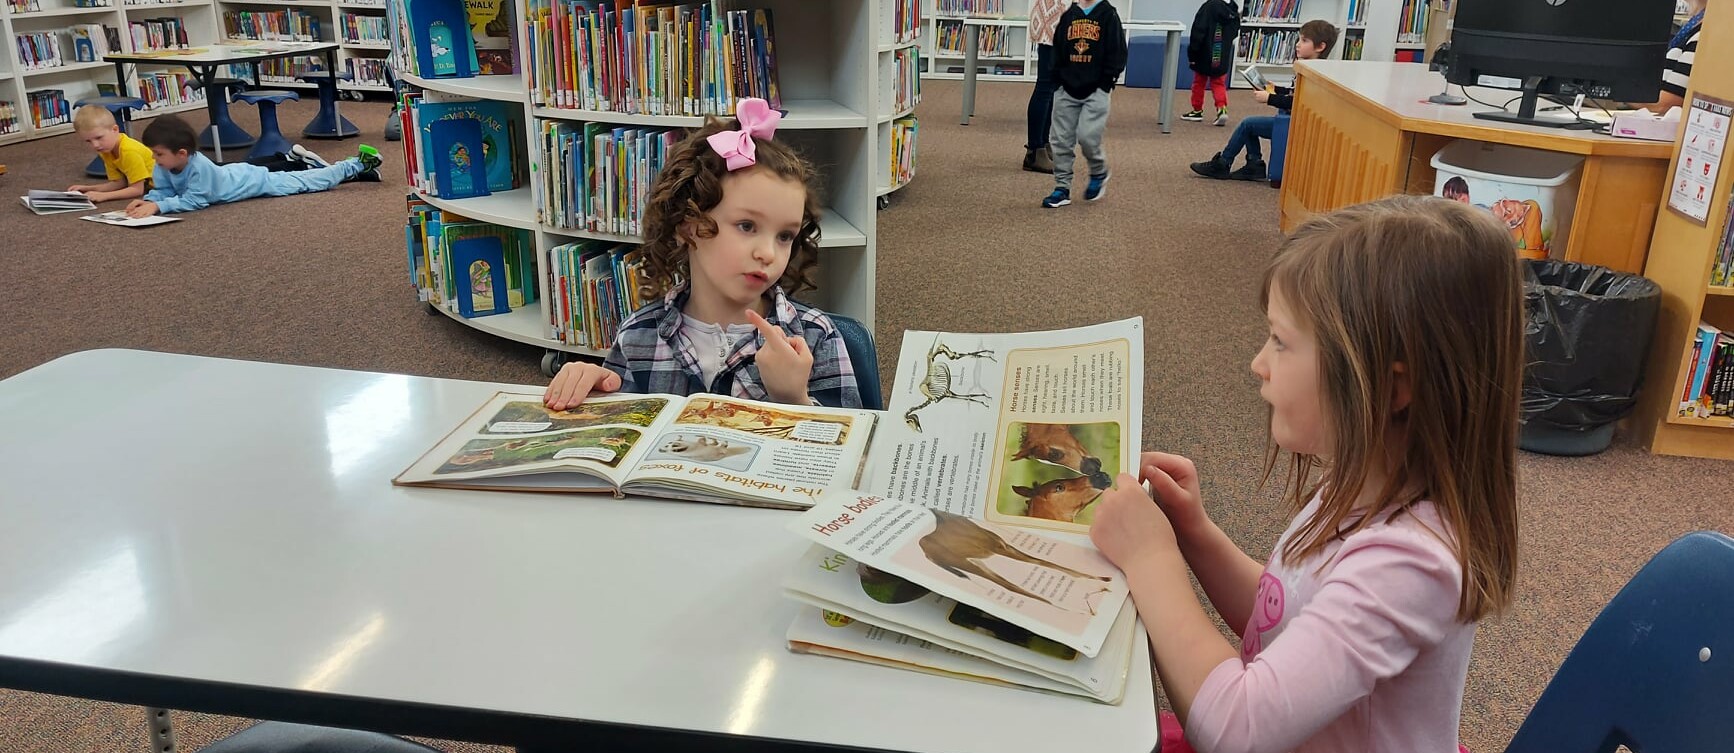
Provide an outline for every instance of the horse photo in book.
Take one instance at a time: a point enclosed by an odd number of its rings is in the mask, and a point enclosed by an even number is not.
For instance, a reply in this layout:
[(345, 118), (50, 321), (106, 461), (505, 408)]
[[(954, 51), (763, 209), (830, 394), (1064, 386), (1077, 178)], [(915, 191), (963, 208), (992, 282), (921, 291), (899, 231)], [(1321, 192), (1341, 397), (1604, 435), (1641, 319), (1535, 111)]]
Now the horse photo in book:
[[(918, 545), (926, 560), (947, 573), (967, 581), (973, 576), (990, 582), (1012, 593), (1018, 594), (1067, 612), (1094, 615), (1096, 609), (1090, 597), (1108, 590), (1109, 576), (1086, 573), (1031, 554), (1010, 545), (998, 534), (967, 518), (935, 509), (929, 509), (935, 519), (935, 529), (921, 537)], [(1011, 581), (990, 566), (996, 556), (1070, 576), (1084, 591), (1079, 605), (1070, 604), (1070, 600), (1039, 595)], [(1056, 594), (1064, 595), (1072, 589), (1053, 589)]]

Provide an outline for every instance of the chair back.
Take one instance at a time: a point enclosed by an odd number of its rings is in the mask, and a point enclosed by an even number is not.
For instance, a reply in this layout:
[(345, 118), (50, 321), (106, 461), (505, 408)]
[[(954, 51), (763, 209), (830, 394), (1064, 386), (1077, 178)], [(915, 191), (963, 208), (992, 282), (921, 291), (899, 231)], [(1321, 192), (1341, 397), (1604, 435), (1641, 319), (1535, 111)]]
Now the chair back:
[(1734, 539), (1716, 532), (1695, 532), (1677, 539), (1646, 564), (1610, 601), (1575, 645), (1515, 735), (1505, 753), (1612, 753), (1620, 745), (1648, 753), (1680, 753), (1728, 749), (1734, 738), (1734, 714), (1728, 713), (1729, 699), (1734, 698)]
[(858, 381), (860, 393), (864, 407), (875, 410), (883, 410), (883, 404), (876, 347), (871, 333), (859, 321), (839, 314), (827, 312), (844, 340), (854, 373)]

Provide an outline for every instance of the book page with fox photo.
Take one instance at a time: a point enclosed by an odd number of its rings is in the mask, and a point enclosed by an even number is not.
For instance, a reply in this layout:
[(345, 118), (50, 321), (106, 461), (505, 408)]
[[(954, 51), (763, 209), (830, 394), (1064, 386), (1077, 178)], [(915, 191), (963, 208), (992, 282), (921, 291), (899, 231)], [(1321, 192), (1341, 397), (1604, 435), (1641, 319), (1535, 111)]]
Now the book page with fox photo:
[(540, 394), (498, 393), (398, 477), (394, 484), (496, 490), (634, 493), (679, 499), (805, 509), (829, 486), (854, 487), (875, 424), (873, 412), (802, 406), (791, 407), (709, 395), (627, 395), (596, 397), (563, 412), (546, 407)]
[(791, 528), (813, 542), (875, 568), (995, 616), (1042, 637), (1075, 649), (1087, 657), (1097, 657), (1128, 599), (1129, 589), (1123, 574), (1094, 548), (1027, 531), (969, 519), (945, 511), (869, 495), (840, 492), (829, 494), (791, 524)]
[(905, 334), (888, 410), (871, 454), (872, 466), (863, 488), (872, 494), (912, 501), (970, 519), (1084, 535), (1093, 519), (1095, 504), (1120, 472), (1136, 473), (1143, 417), (1143, 330), (1141, 317), (1086, 327), (1042, 332), (999, 334), (965, 334), (910, 331)]
[(787, 632), (791, 650), (944, 675), (1087, 697), (1101, 702), (1118, 703), (1124, 692), (1133, 654), (1144, 635), (1133, 609), (1121, 609), (1100, 652), (1092, 658), (1069, 646), (1041, 636), (986, 611), (937, 594), (930, 589), (821, 546), (814, 546), (803, 556), (784, 584), (787, 595), (829, 614), (816, 621), (811, 610), (803, 609)]

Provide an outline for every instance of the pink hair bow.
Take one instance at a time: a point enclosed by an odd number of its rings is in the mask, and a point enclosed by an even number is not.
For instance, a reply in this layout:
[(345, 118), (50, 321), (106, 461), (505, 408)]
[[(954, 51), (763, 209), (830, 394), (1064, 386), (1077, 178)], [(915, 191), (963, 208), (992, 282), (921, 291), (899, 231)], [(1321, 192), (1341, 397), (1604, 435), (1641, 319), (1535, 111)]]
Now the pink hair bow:
[(744, 98), (737, 105), (736, 117), (740, 124), (740, 129), (716, 133), (706, 139), (715, 152), (725, 158), (728, 170), (733, 171), (756, 164), (756, 151), (753, 138), (771, 139), (782, 116), (780, 112), (771, 109), (763, 98)]

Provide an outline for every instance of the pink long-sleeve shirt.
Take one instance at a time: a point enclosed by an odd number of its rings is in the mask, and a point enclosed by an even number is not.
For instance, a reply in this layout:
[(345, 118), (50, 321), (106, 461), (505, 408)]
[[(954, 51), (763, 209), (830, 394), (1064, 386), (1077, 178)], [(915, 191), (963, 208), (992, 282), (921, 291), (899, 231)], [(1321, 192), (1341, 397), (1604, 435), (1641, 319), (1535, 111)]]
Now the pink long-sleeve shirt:
[(1241, 656), (1221, 663), (1205, 678), (1186, 723), (1187, 740), (1200, 752), (1457, 753), (1461, 702), (1476, 625), (1456, 619), (1463, 576), (1434, 505), (1424, 502), (1328, 545), (1320, 555), (1301, 562), (1283, 563), (1281, 549), (1320, 503), (1315, 497), (1282, 536), (1261, 578), (1253, 613), (1244, 632)]

